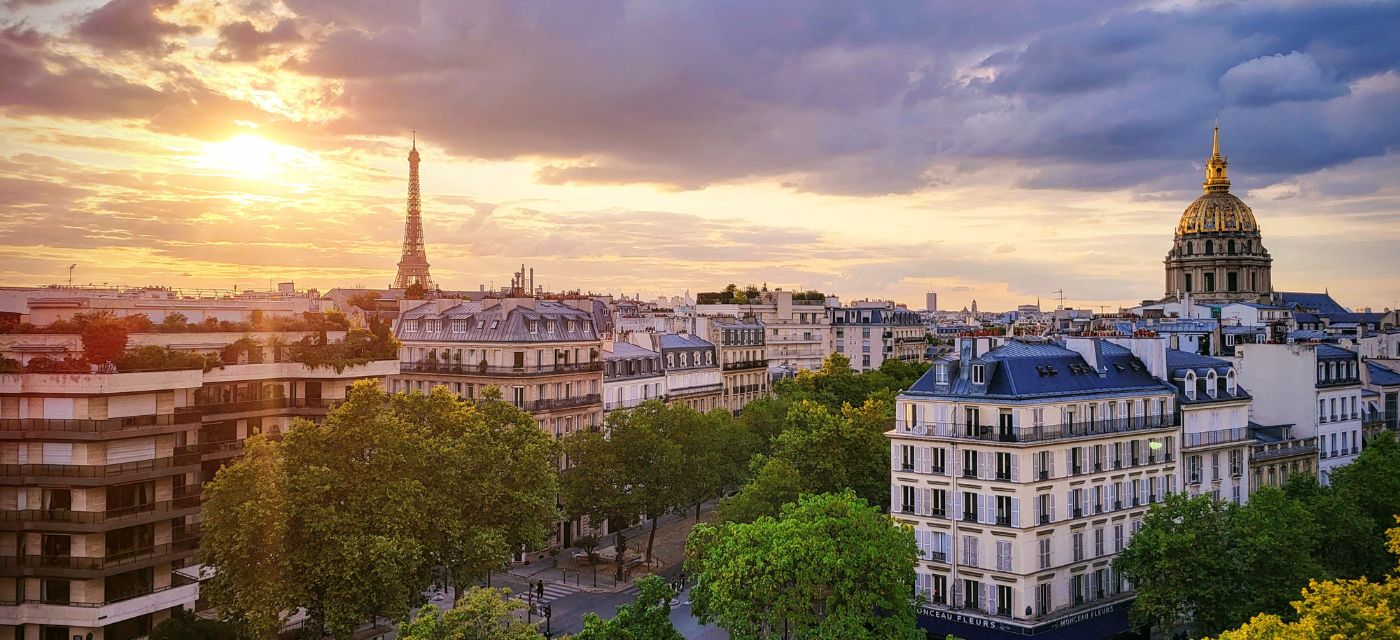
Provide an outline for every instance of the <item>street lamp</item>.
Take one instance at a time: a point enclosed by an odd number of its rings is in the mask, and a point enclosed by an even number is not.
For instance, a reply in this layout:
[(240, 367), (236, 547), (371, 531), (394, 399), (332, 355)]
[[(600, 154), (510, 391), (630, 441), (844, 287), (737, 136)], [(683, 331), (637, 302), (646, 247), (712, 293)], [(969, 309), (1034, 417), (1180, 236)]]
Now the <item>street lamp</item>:
[(550, 604), (543, 604), (543, 614), (546, 618), (546, 637), (552, 637), (552, 608)]

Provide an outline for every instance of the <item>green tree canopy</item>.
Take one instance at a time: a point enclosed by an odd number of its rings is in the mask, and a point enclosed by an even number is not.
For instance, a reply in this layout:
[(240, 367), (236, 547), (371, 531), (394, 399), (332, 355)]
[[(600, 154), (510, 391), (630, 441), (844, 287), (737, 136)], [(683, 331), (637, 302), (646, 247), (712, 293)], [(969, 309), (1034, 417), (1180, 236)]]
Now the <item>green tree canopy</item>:
[(920, 640), (925, 634), (917, 628), (911, 599), (916, 551), (913, 534), (850, 492), (805, 497), (784, 509), (778, 518), (762, 517), (749, 524), (699, 525), (692, 531), (687, 547), (687, 569), (697, 578), (692, 593), (695, 615), (703, 621), (716, 623), (737, 640), (784, 637), (856, 640)]
[(519, 599), (510, 597), (510, 590), (474, 587), (465, 591), (452, 608), (444, 612), (435, 606), (426, 606), (420, 609), (415, 617), (399, 626), (398, 637), (402, 640), (543, 640), (544, 636), (538, 630), (538, 625), (527, 623), (519, 618), (517, 612), (523, 611), (527, 605)]
[(683, 636), (676, 631), (670, 620), (670, 599), (676, 594), (659, 576), (648, 576), (637, 581), (639, 596), (631, 603), (618, 607), (616, 616), (606, 620), (591, 612), (585, 615), (581, 632), (572, 636), (572, 640), (683, 640)]

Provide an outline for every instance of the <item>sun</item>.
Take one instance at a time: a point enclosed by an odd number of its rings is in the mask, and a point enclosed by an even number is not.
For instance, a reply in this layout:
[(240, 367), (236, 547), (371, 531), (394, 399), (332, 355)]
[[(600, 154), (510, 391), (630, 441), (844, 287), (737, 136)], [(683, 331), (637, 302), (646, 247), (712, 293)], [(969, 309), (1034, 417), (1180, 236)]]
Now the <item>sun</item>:
[(223, 172), (235, 173), (246, 177), (263, 179), (272, 178), (296, 170), (312, 169), (321, 162), (317, 155), (294, 146), (277, 143), (253, 134), (241, 134), (224, 141), (206, 144), (203, 153), (197, 160), (197, 165), (202, 168)]

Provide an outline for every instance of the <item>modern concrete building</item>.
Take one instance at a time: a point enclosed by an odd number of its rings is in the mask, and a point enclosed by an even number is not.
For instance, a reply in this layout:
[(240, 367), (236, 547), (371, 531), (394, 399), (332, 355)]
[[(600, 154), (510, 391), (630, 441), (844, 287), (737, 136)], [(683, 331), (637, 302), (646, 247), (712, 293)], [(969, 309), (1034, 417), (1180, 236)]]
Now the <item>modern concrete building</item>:
[[(290, 360), (291, 352), (279, 346), (298, 340), (306, 333), (181, 333), (132, 335), (132, 346), (157, 345), (207, 353), (224, 352), (222, 363), (212, 368), (93, 373), (14, 373), (0, 375), (0, 623), (12, 639), (90, 637), (94, 640), (126, 640), (143, 637), (174, 610), (195, 608), (201, 575), (194, 560), (199, 536), (200, 488), (223, 464), (240, 454), (248, 435), (261, 432), (277, 438), (299, 417), (319, 421), (357, 379), (382, 380), (399, 369), (397, 360), (381, 360), (343, 368), (313, 367)], [(80, 337), (61, 334), (8, 334), (0, 342), (0, 355), (29, 363), (40, 354), (53, 358), (80, 354)], [(234, 352), (223, 349), (247, 336), (260, 339)], [(332, 341), (345, 333), (331, 332)]]
[(993, 338), (963, 338), (956, 358), (941, 359), (911, 388), (898, 397), (895, 429), (888, 433), (892, 447), (892, 512), (895, 518), (914, 527), (920, 556), (916, 569), (921, 624), (933, 635), (987, 636), (987, 629), (1010, 635), (1031, 635), (1057, 629), (1067, 637), (1104, 637), (1126, 629), (1131, 586), (1112, 569), (1111, 561), (1138, 529), (1148, 506), (1179, 490), (1177, 390), (1156, 378), (1129, 349), (1100, 339), (1070, 338), (1064, 345)]
[(846, 356), (856, 371), (878, 370), (885, 360), (924, 361), (927, 351), (927, 331), (917, 313), (897, 307), (889, 301), (858, 301), (853, 306), (826, 309), (831, 321), (835, 351)]
[(736, 414), (751, 401), (767, 394), (770, 388), (764, 326), (759, 321), (713, 316), (702, 316), (697, 318), (698, 332), (717, 347), (721, 363), (724, 388), (722, 405)]
[(1290, 425), (1293, 438), (1317, 438), (1319, 481), (1327, 485), (1332, 468), (1353, 462), (1362, 445), (1362, 432), (1360, 359), (1356, 353), (1330, 344), (1248, 344), (1237, 346), (1239, 383), (1252, 391), (1254, 397), (1253, 420), (1264, 425)]

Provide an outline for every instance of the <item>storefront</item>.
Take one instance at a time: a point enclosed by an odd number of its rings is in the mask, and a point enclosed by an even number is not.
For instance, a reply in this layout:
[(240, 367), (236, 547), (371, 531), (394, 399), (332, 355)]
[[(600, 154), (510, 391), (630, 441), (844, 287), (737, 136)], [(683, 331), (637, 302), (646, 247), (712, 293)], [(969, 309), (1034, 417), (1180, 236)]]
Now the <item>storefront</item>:
[(1036, 640), (1112, 640), (1135, 638), (1147, 638), (1147, 633), (1134, 632), (1127, 615), (1133, 601), (1127, 600), (1088, 609), (1056, 620), (1030, 625), (960, 611), (923, 607), (918, 612), (919, 626), (928, 633), (929, 638), (940, 640), (949, 634), (964, 640), (1002, 640), (1032, 638)]

